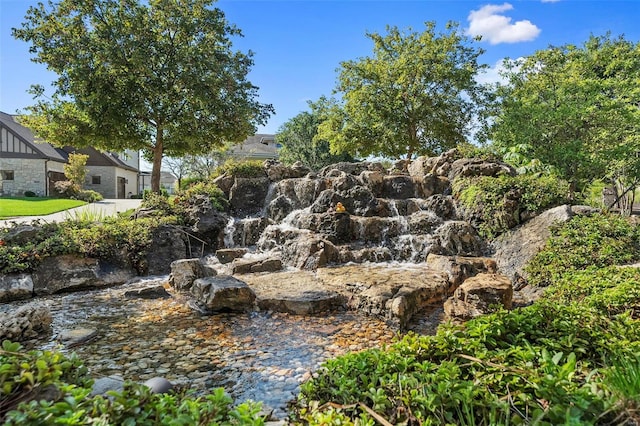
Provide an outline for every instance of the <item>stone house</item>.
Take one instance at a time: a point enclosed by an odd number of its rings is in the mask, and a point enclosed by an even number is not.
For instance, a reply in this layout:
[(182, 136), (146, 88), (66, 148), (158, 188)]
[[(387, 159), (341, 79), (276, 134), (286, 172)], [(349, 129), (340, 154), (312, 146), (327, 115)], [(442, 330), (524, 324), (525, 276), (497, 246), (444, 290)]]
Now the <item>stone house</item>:
[(256, 134), (249, 137), (239, 144), (235, 145), (230, 149), (229, 156), (239, 160), (258, 160), (277, 159), (279, 146), (275, 142), (275, 135), (271, 134)]
[(54, 183), (65, 179), (63, 166), (67, 162), (69, 153), (75, 152), (89, 155), (87, 162), (87, 173), (84, 188), (94, 190), (100, 193), (106, 198), (123, 198), (138, 193), (138, 153), (133, 151), (120, 154), (99, 151), (93, 148), (77, 149), (71, 147), (57, 148), (35, 137), (31, 131), (17, 122), (16, 116), (0, 112), (0, 196), (23, 196), (27, 190), (39, 196), (56, 196)]

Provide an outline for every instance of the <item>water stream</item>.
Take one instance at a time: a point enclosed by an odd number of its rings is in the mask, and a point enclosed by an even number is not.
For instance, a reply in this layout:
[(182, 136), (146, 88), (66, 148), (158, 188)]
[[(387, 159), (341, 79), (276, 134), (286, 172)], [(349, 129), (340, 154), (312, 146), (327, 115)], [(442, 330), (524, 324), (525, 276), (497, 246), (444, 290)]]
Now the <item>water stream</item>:
[[(287, 403), (297, 395), (300, 383), (308, 379), (323, 361), (345, 353), (390, 344), (399, 334), (380, 320), (351, 312), (341, 312), (312, 316), (297, 316), (280, 313), (261, 312), (201, 316), (190, 309), (180, 296), (162, 299), (132, 299), (124, 296), (125, 291), (149, 285), (149, 280), (138, 283), (114, 288), (50, 296), (37, 299), (37, 303), (45, 304), (53, 314), (53, 334), (45, 341), (38, 343), (36, 347), (76, 352), (85, 362), (94, 378), (115, 375), (141, 382), (153, 377), (164, 377), (176, 384), (187, 385), (203, 392), (216, 387), (223, 387), (237, 401), (262, 401), (277, 419), (286, 417)], [(94, 340), (71, 349), (62, 349), (56, 338), (62, 331), (75, 328), (96, 329), (98, 333)], [(412, 326), (416, 332), (431, 333), (441, 318), (437, 311)], [(7, 310), (19, 304), (0, 305), (0, 310)], [(161, 277), (158, 282), (164, 282), (167, 277)]]

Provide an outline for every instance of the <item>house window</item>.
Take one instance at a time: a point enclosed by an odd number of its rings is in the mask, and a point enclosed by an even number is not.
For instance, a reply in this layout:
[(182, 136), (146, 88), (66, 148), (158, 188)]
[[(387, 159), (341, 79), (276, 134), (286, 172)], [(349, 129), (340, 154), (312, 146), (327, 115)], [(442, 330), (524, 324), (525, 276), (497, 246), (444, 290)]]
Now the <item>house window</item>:
[(92, 184), (95, 185), (100, 185), (101, 181), (101, 176), (92, 176)]
[(4, 180), (10, 181), (14, 180), (14, 171), (12, 170), (2, 170), (1, 172), (0, 170), (0, 175), (3, 181)]

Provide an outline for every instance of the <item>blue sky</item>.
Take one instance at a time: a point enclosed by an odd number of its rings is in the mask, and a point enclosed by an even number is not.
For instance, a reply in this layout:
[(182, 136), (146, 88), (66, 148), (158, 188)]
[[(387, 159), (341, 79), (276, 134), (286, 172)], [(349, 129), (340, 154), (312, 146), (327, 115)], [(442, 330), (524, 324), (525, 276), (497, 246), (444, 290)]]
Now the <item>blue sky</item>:
[[(506, 2), (451, 0), (376, 1), (358, 0), (343, 1), (337, 0), (312, 1), (300, 0), (277, 1), (273, 0), (221, 0), (215, 5), (225, 12), (227, 19), (242, 30), (245, 36), (234, 40), (235, 49), (253, 51), (255, 64), (249, 76), (250, 81), (260, 88), (260, 102), (273, 104), (276, 111), (267, 124), (257, 130), (262, 133), (275, 133), (282, 124), (307, 108), (306, 102), (324, 95), (330, 96), (335, 84), (340, 62), (370, 55), (372, 51), (372, 42), (365, 35), (366, 31), (384, 33), (386, 25), (423, 31), (425, 21), (435, 21), (441, 31), (447, 21), (456, 21), (471, 35), (483, 35), (483, 41), (479, 45), (487, 51), (480, 60), (494, 68), (502, 58), (525, 56), (550, 45), (581, 44), (592, 34), (602, 35), (609, 31), (615, 36), (623, 34), (627, 40), (638, 42), (640, 38), (640, 0), (513, 0)], [(31, 84), (48, 85), (54, 78), (43, 65), (31, 63), (28, 44), (11, 38), (11, 28), (20, 25), (28, 7), (37, 0), (0, 0), (0, 112), (13, 113), (34, 103), (27, 91)], [(493, 79), (492, 72), (485, 79)]]

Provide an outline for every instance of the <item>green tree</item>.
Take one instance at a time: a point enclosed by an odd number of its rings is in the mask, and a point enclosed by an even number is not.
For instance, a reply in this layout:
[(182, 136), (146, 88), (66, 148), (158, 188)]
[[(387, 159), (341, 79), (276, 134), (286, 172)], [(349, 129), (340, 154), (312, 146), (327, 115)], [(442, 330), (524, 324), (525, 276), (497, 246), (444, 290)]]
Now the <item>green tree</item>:
[(366, 33), (374, 43), (373, 56), (341, 63), (336, 93), (342, 94), (342, 102), (333, 106), (319, 128), (319, 138), (330, 141), (332, 153), (346, 152), (361, 156), (380, 155), (395, 158), (438, 154), (463, 142), (469, 133), (478, 109), (484, 103), (481, 87), (474, 78), (480, 69), (486, 67), (477, 63), (478, 56), (484, 52), (472, 44), (475, 40), (462, 35), (455, 23), (446, 24), (447, 33), (436, 34), (435, 22), (427, 22), (425, 32), (402, 32), (395, 27), (387, 27), (387, 34)]
[(313, 170), (318, 170), (327, 165), (342, 161), (353, 161), (353, 157), (347, 154), (331, 154), (328, 141), (317, 138), (318, 128), (321, 121), (322, 112), (328, 104), (328, 100), (322, 97), (318, 102), (307, 102), (311, 110), (302, 112), (289, 120), (280, 127), (276, 136), (276, 142), (282, 146), (279, 152), (279, 158), (283, 163), (290, 164), (300, 161)]
[(29, 9), (21, 28), (13, 28), (13, 36), (30, 43), (35, 62), (43, 63), (58, 75), (53, 96), (46, 100), (42, 86), (33, 86), (33, 92), (39, 100), (23, 118), (23, 122), (46, 140), (58, 145), (95, 146), (108, 150), (141, 149), (152, 159), (152, 191), (159, 191), (160, 171), (163, 155), (180, 156), (186, 153), (197, 154), (206, 152), (226, 141), (240, 141), (256, 131), (256, 125), (263, 124), (273, 111), (272, 106), (256, 102), (257, 88), (247, 81), (247, 74), (253, 64), (252, 54), (233, 51), (230, 37), (242, 35), (237, 28), (227, 23), (222, 11), (211, 7), (213, 0), (62, 0), (57, 3), (40, 4)]
[(640, 44), (634, 44), (621, 37), (613, 39), (608, 35), (599, 37), (593, 36), (582, 46), (568, 45), (541, 50), (526, 58), (508, 62), (506, 76), (509, 81), (498, 89), (500, 108), (490, 135), (496, 145), (504, 149), (526, 144), (530, 149), (529, 154), (543, 163), (553, 166), (558, 174), (570, 182), (574, 191), (582, 189), (586, 183), (597, 178), (620, 178), (623, 173), (635, 183), (640, 175)]
[(72, 153), (68, 155), (68, 162), (65, 164), (63, 166), (64, 173), (66, 178), (77, 186), (79, 190), (83, 188), (86, 175), (87, 171), (86, 164), (89, 157), (90, 156), (83, 154)]

